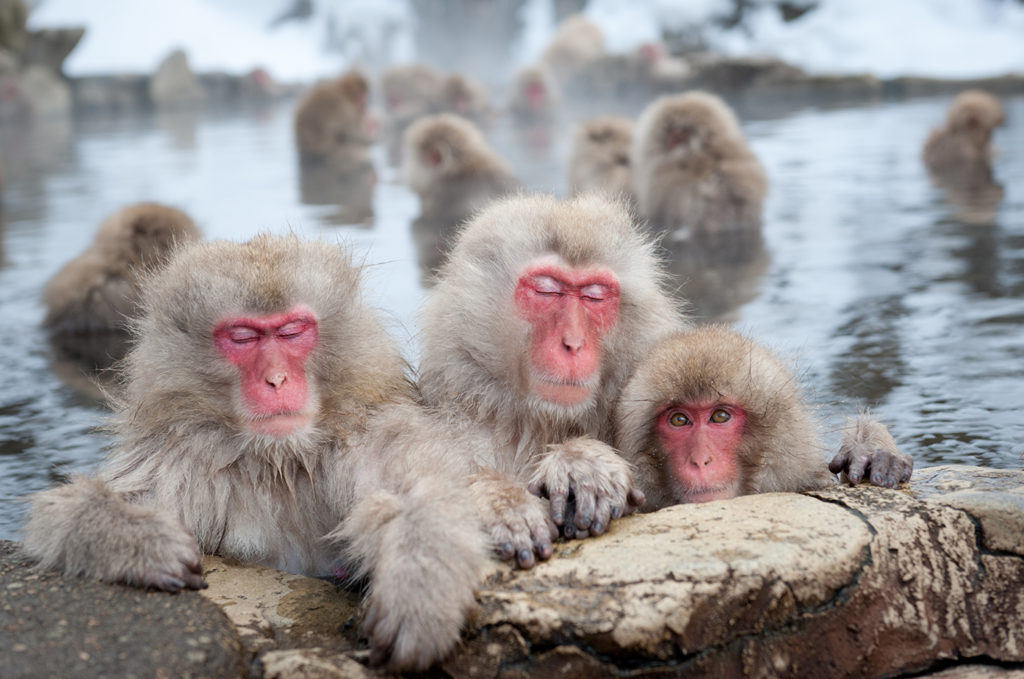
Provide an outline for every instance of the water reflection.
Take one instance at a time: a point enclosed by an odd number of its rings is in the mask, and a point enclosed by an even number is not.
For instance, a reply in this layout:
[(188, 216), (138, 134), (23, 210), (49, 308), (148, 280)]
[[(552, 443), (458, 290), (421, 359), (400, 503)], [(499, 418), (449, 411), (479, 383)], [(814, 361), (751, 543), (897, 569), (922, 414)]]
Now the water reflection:
[(304, 163), (300, 165), (299, 174), (300, 201), (304, 204), (314, 206), (330, 206), (334, 209), (322, 214), (322, 219), (327, 223), (338, 225), (361, 225), (368, 228), (373, 222), (373, 191), (377, 181), (377, 174), (372, 164), (367, 162), (354, 167), (337, 167), (330, 162), (316, 164)]

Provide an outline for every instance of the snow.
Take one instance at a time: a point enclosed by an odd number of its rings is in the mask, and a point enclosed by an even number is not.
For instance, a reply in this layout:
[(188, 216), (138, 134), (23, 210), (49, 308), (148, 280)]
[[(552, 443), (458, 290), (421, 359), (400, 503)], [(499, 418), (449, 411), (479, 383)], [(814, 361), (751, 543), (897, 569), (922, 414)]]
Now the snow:
[[(818, 7), (794, 22), (785, 23), (772, 3), (754, 3), (741, 26), (726, 31), (708, 20), (730, 13), (732, 0), (590, 0), (584, 12), (605, 30), (609, 51), (623, 51), (658, 38), (663, 28), (682, 30), (701, 25), (710, 47), (734, 55), (774, 55), (816, 73), (872, 73), (881, 77), (916, 75), (940, 77), (978, 77), (1024, 72), (1024, 4), (1013, 0), (823, 0)], [(31, 28), (85, 25), (88, 33), (64, 65), (68, 75), (151, 72), (172, 49), (185, 48), (194, 70), (242, 73), (261, 65), (281, 80), (309, 80), (333, 73), (357, 61), (395, 63), (414, 59), (415, 17), (411, 0), (313, 0), (313, 15), (306, 21), (289, 21), (270, 31), (269, 22), (286, 8), (289, 0), (42, 0), (29, 18)], [(552, 0), (526, 0), (519, 15), (524, 27), (518, 43), (507, 46), (511, 66), (521, 66), (537, 56), (555, 28)]]

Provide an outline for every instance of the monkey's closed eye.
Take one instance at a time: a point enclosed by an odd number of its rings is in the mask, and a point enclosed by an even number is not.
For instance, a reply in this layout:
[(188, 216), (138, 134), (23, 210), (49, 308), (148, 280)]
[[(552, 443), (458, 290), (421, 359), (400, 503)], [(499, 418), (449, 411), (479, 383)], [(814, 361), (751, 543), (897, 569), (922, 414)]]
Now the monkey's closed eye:
[(280, 327), (277, 331), (277, 336), (284, 339), (291, 339), (299, 336), (306, 332), (309, 326), (305, 321), (297, 321)]
[(683, 413), (678, 411), (671, 414), (668, 419), (669, 424), (674, 427), (682, 427), (690, 424), (690, 419)]
[(548, 276), (533, 276), (530, 282), (535, 293), (544, 295), (562, 294), (562, 286), (555, 279)]
[(260, 338), (260, 334), (256, 329), (245, 327), (236, 327), (230, 329), (227, 334), (231, 342), (238, 344), (247, 344), (255, 342)]
[(724, 409), (718, 408), (713, 411), (710, 418), (710, 421), (716, 423), (723, 423), (729, 421), (732, 417), (731, 413)]

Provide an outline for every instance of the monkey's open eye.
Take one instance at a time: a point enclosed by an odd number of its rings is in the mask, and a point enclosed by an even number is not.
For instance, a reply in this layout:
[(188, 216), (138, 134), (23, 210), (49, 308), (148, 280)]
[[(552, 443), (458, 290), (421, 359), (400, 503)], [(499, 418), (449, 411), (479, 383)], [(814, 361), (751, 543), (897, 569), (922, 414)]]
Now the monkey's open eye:
[(716, 423), (723, 423), (728, 421), (733, 417), (727, 410), (720, 408), (713, 410), (710, 418), (711, 422)]
[(247, 344), (255, 342), (259, 340), (260, 334), (256, 329), (243, 326), (236, 326), (228, 330), (227, 335), (231, 342), (238, 344)]
[(689, 419), (683, 412), (676, 411), (671, 414), (668, 419), (669, 424), (674, 427), (682, 427), (691, 423)]

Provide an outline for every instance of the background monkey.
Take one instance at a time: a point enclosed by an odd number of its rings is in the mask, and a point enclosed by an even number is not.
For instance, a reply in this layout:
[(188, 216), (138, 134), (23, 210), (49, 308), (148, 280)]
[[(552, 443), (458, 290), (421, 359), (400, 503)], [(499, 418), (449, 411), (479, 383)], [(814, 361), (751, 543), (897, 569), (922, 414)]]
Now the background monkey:
[[(476, 438), (473, 488), (499, 554), (527, 567), (552, 553), (553, 522), (571, 537), (602, 533), (612, 519), (631, 510), (642, 500), (633, 487), (630, 469), (610, 446), (612, 406), (631, 371), (658, 337), (683, 326), (685, 321), (664, 289), (664, 276), (650, 239), (634, 225), (625, 205), (596, 193), (565, 201), (546, 196), (511, 196), (493, 202), (462, 228), (423, 312), (420, 386), (426, 401), (461, 431)], [(528, 492), (528, 487), (550, 499), (550, 506)]]
[(932, 130), (925, 144), (923, 154), (925, 163), (932, 172), (964, 173), (988, 167), (992, 157), (991, 138), (993, 131), (1005, 121), (1004, 109), (998, 99), (989, 93), (979, 90), (967, 90), (957, 95), (951, 105), (944, 125)]
[(590, 120), (581, 125), (575, 135), (569, 161), (569, 186), (574, 195), (587, 191), (601, 191), (635, 201), (630, 160), (630, 153), (633, 137), (633, 123), (630, 119), (619, 116), (602, 116)]
[(338, 78), (316, 84), (301, 100), (296, 109), (294, 125), (296, 141), (302, 165), (328, 163), (337, 170), (354, 170), (365, 166), (370, 162), (368, 149), (375, 136), (375, 124), (367, 114), (367, 99), (369, 92), (369, 83), (363, 74), (356, 70), (350, 70)]
[(648, 499), (642, 510), (649, 511), (673, 504), (714, 500), (761, 492), (809, 490), (835, 484), (834, 471), (854, 484), (867, 477), (875, 484), (892, 488), (910, 478), (913, 459), (900, 452), (885, 426), (866, 415), (847, 422), (839, 454), (826, 466), (814, 416), (801, 397), (795, 376), (773, 353), (724, 326), (711, 325), (665, 337), (643, 360), (623, 392), (616, 413), (616, 448), (636, 465), (636, 480)]
[(145, 285), (144, 314), (136, 324), (138, 343), (126, 359), (124, 395), (116, 407), (114, 450), (96, 478), (83, 477), (35, 496), (25, 532), (24, 550), (47, 567), (100, 580), (171, 590), (202, 587), (201, 553), (215, 553), (308, 575), (328, 575), (340, 566), (370, 579), (365, 629), (376, 661), (386, 661), (392, 669), (423, 669), (445, 654), (457, 641), (487, 549), (473, 507), (459, 490), (462, 465), (447, 451), (458, 443), (414, 402), (414, 392), (397, 348), (361, 298), (360, 274), (341, 247), (263, 235), (243, 244), (227, 242), (199, 243), (185, 249)]

